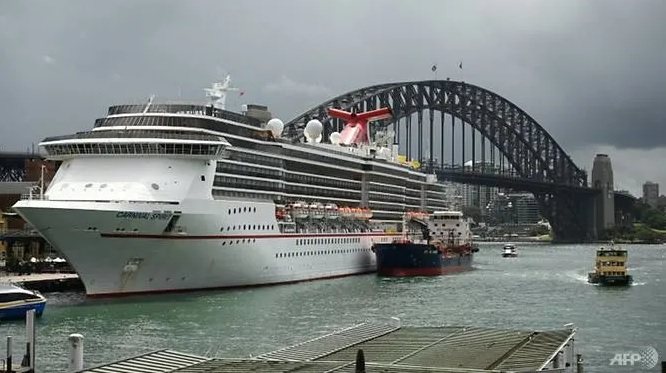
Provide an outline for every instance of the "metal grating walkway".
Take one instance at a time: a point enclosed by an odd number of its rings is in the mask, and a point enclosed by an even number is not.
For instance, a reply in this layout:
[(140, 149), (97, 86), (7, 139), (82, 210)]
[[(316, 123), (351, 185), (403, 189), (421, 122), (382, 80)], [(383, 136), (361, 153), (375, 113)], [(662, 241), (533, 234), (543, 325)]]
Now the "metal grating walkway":
[(295, 345), (261, 355), (252, 359), (209, 358), (168, 350), (157, 351), (105, 365), (87, 369), (79, 373), (190, 373), (261, 372), (291, 372), (354, 373), (357, 353), (362, 348), (365, 358), (367, 372), (414, 372), (470, 373), (485, 372), (537, 372), (545, 368), (553, 372), (563, 370), (546, 367), (551, 361), (573, 338), (576, 329), (545, 331), (522, 331), (463, 326), (431, 327), (409, 327), (369, 322), (360, 324)]
[(152, 352), (142, 355), (91, 368), (85, 369), (79, 373), (145, 373), (149, 372), (154, 373), (170, 373), (182, 368), (186, 368), (195, 365), (211, 360), (210, 358), (203, 357), (165, 349)]
[(310, 361), (330, 355), (340, 350), (354, 346), (360, 343), (380, 337), (399, 329), (400, 325), (391, 325), (367, 322), (332, 333), (295, 345), (264, 354), (257, 356), (258, 359), (271, 360), (302, 361)]

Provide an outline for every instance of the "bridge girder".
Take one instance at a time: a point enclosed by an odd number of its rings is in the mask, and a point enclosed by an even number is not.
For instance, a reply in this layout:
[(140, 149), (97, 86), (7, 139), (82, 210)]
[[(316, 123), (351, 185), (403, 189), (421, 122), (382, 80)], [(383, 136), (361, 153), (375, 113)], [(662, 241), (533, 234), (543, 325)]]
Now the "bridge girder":
[[(555, 235), (561, 238), (576, 239), (588, 238), (589, 220), (588, 213), (581, 213), (583, 206), (588, 206), (596, 191), (588, 187), (586, 172), (577, 167), (571, 158), (544, 128), (529, 115), (512, 102), (493, 92), (469, 83), (447, 80), (426, 80), (428, 81), (403, 82), (375, 85), (348, 92), (325, 102), (298, 116), (285, 124), (285, 136), (294, 141), (304, 141), (303, 129), (308, 121), (315, 118), (323, 122), (325, 139), (341, 124), (328, 115), (326, 108), (363, 111), (389, 106), (393, 113), (393, 119), (381, 121), (373, 127), (387, 127), (406, 117), (408, 121), (416, 113), (420, 119), (425, 110), (440, 112), (459, 119), (477, 131), (502, 153), (521, 179), (514, 182), (503, 180), (503, 184), (521, 187), (534, 193), (544, 214), (553, 227)], [(465, 183), (477, 184), (490, 182), (475, 175), (462, 176)], [(418, 127), (419, 150), (423, 140), (422, 127)], [(444, 178), (451, 180), (462, 177), (444, 174)], [(430, 129), (434, 125), (431, 114)]]

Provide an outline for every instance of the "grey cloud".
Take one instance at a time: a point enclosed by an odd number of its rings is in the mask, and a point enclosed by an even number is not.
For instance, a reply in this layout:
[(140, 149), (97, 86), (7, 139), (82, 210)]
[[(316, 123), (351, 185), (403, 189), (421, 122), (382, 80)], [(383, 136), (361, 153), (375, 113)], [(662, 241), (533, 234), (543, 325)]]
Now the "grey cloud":
[[(580, 149), (590, 144), (611, 144), (619, 148), (662, 146), (666, 134), (661, 106), (665, 103), (666, 52), (663, 48), (665, 3), (658, 1), (590, 1), (566, 0), (554, 2), (514, 1), (415, 2), (393, 1), (223, 1), (112, 1), (25, 1), (0, 3), (0, 111), (2, 115), (0, 145), (20, 150), (46, 136), (83, 130), (112, 103), (142, 101), (153, 92), (160, 99), (203, 98), (203, 90), (216, 75), (218, 65), (232, 71), (235, 84), (245, 90), (245, 96), (230, 98), (229, 107), (248, 101), (267, 104), (276, 115), (288, 120), (331, 96), (360, 87), (384, 82), (434, 78), (429, 65), (438, 62), (437, 78), (463, 79), (505, 96), (536, 118), (566, 149)], [(464, 60), (464, 70), (456, 68), (459, 60)], [(283, 91), (270, 90), (281, 84)]]

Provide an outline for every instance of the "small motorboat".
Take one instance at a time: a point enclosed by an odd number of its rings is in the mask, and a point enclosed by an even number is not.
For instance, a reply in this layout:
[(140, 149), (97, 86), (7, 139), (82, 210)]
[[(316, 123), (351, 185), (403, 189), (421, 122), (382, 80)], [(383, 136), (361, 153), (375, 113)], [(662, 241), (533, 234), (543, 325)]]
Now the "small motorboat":
[(47, 299), (42, 294), (37, 291), (28, 290), (14, 284), (0, 283), (0, 320), (19, 319), (25, 318), (27, 310), (35, 310), (35, 316), (40, 317), (45, 309)]
[(503, 257), (517, 257), (518, 255), (515, 245), (511, 244), (507, 244), (503, 247), (502, 256)]

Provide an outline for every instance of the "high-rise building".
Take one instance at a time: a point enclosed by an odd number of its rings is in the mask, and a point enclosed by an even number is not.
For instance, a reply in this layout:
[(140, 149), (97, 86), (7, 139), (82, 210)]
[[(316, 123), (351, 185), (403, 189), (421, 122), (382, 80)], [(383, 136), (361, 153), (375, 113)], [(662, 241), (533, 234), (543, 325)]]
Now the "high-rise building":
[(658, 204), (659, 194), (659, 184), (649, 181), (643, 184), (643, 198), (644, 202), (651, 206), (651, 207), (656, 208)]
[(534, 224), (540, 221), (540, 216), (538, 204), (533, 194), (529, 193), (498, 193), (488, 207), (489, 221), (495, 225), (523, 225)]
[[(462, 199), (462, 205), (468, 207), (475, 207), (479, 209), (482, 215), (486, 215), (488, 206), (496, 196), (500, 188), (480, 185), (472, 185), (464, 184), (461, 191)], [(498, 174), (500, 173), (499, 167), (491, 163), (487, 162), (476, 161), (474, 167), (475, 171), (480, 172)], [(472, 161), (467, 161), (464, 166), (465, 171), (469, 172), (472, 171)]]
[(610, 158), (607, 154), (597, 154), (594, 159), (591, 176), (592, 186), (602, 191), (596, 196), (594, 220), (594, 232), (596, 237), (602, 236), (605, 230), (611, 228), (615, 225), (614, 187), (612, 166)]

